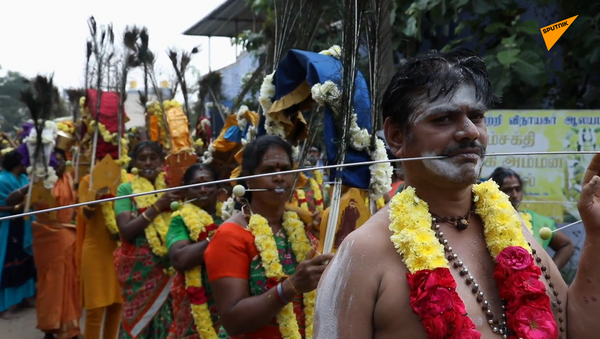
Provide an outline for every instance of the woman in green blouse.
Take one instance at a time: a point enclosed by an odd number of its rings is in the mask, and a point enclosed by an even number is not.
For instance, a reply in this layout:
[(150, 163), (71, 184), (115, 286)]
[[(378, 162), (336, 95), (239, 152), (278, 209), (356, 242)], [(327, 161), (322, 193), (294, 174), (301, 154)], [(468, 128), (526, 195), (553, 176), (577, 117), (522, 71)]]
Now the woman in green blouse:
[[(197, 323), (198, 321), (207, 323), (209, 319), (203, 319), (198, 312), (194, 320), (191, 304), (205, 304), (210, 312), (210, 321), (214, 329), (218, 329), (216, 312), (204, 264), (204, 253), (209, 244), (210, 238), (222, 221), (220, 217), (221, 213), (216, 208), (217, 204), (218, 186), (213, 184), (187, 188), (185, 201), (180, 210), (173, 213), (167, 237), (167, 246), (172, 265), (178, 271), (171, 289), (171, 293), (174, 299), (174, 320), (168, 339), (200, 339)], [(210, 166), (203, 164), (193, 164), (185, 173), (183, 179), (183, 185), (187, 185), (215, 181), (217, 177), (216, 171)], [(202, 290), (200, 298), (190, 295), (186, 285), (186, 271), (200, 267)], [(190, 229), (198, 228), (197, 239), (192, 239)]]

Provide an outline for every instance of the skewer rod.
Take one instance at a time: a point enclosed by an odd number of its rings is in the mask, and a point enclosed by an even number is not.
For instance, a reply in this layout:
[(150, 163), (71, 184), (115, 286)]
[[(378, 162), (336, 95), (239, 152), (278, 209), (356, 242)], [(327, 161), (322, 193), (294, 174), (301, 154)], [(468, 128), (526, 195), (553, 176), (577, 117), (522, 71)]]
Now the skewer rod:
[[(226, 183), (275, 175), (275, 173), (265, 173), (235, 178), (222, 179), (210, 182), (206, 182), (167, 188), (146, 192), (114, 197), (69, 205), (50, 208), (42, 210), (25, 212), (20, 214), (10, 215), (11, 216), (0, 217), (0, 221), (55, 211), (70, 208), (75, 208), (79, 207), (124, 199), (132, 198), (145, 195), (170, 192), (189, 188)], [(390, 163), (410, 161), (443, 159), (447, 156), (427, 156), (425, 157), (403, 158), (398, 159), (371, 161), (321, 166), (313, 167), (312, 170), (329, 169), (341, 168), (346, 167), (363, 166), (380, 163)], [(489, 157), (498, 156), (533, 155), (556, 155), (579, 154), (598, 154), (598, 152), (592, 151), (559, 151), (557, 152), (527, 152), (505, 153), (495, 153), (485, 154)], [(276, 172), (277, 175), (294, 173), (306, 171), (305, 167), (286, 171)]]

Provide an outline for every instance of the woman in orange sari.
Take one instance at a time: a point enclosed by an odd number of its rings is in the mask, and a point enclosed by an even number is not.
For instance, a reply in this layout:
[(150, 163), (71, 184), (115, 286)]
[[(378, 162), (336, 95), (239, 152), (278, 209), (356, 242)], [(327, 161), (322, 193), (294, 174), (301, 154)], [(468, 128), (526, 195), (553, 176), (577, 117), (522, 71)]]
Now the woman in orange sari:
[(265, 177), (246, 180), (247, 188), (266, 190), (245, 193), (249, 204), (243, 208), (244, 212), (236, 214), (220, 226), (205, 252), (205, 259), (210, 283), (220, 319), (230, 337), (236, 339), (279, 339), (293, 337), (312, 338), (315, 292), (320, 277), (333, 254), (315, 255), (313, 237), (307, 232), (303, 223), (295, 212), (286, 212), (285, 204), (294, 180), (293, 174), (282, 174), (278, 172), (293, 169), (292, 147), (279, 137), (266, 135), (260, 137), (245, 146), (242, 163), (242, 175), (271, 174)]
[[(80, 294), (80, 276), (77, 268), (76, 255), (76, 235), (74, 222), (75, 208), (68, 208), (56, 211), (56, 220), (51, 220), (46, 213), (38, 214), (32, 224), (33, 232), (33, 249), (39, 282), (36, 306), (38, 326), (36, 327), (46, 334), (45, 338), (50, 339), (56, 336), (60, 339), (77, 337), (81, 333), (79, 323), (82, 313)], [(52, 190), (56, 206), (67, 206), (76, 202), (72, 173), (66, 172), (66, 154), (62, 149), (55, 148), (54, 153), (57, 164), (56, 173), (59, 178)], [(51, 207), (44, 201), (35, 201), (34, 208), (39, 210)]]

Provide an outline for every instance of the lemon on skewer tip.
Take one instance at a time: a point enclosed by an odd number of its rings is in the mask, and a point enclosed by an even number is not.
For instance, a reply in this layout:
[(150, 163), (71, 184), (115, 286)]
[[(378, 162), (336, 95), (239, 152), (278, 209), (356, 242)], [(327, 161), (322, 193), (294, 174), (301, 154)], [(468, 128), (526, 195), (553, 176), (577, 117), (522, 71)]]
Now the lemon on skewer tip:
[(241, 185), (236, 185), (233, 189), (232, 193), (237, 197), (241, 197), (245, 195), (246, 189)]
[(547, 227), (542, 227), (539, 231), (539, 235), (542, 240), (549, 240), (552, 236), (553, 233), (551, 229)]
[(178, 201), (173, 201), (170, 205), (171, 212), (172, 211), (176, 211), (180, 209), (181, 205)]

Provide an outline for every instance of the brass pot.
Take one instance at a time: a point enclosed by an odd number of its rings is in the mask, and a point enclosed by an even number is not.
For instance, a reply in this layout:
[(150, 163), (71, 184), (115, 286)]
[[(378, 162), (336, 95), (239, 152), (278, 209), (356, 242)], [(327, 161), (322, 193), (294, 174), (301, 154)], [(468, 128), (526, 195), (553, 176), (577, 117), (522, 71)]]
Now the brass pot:
[(75, 138), (70, 134), (61, 130), (58, 131), (58, 136), (56, 140), (56, 147), (61, 149), (66, 152), (69, 152), (71, 149), (75, 144)]

